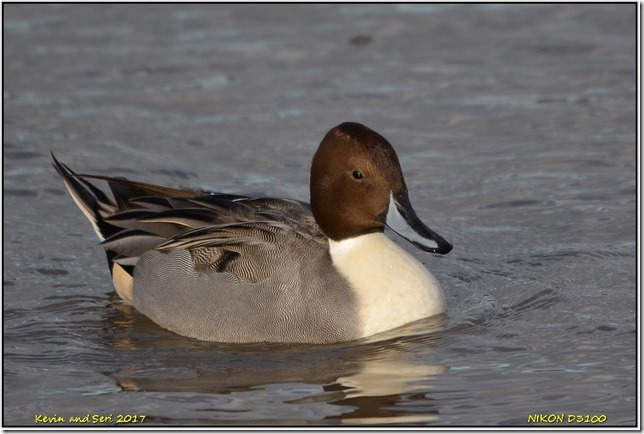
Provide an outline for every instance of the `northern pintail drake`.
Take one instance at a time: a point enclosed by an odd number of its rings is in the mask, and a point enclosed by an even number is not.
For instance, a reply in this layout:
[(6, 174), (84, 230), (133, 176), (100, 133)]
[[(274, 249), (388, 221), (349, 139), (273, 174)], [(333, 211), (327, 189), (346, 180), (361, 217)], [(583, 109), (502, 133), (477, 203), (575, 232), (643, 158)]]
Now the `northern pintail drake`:
[[(412, 207), (397, 155), (388, 140), (361, 124), (346, 122), (328, 131), (314, 155), (310, 175), (310, 205), (302, 201), (203, 192), (129, 181), (122, 178), (76, 174), (52, 155), (55, 167), (77, 205), (92, 224), (105, 249), (114, 285), (120, 297), (159, 325), (183, 336), (210, 341), (246, 343), (253, 342), (330, 343), (370, 336), (446, 310), (445, 298), (436, 279), (413, 257), (384, 235), (385, 225), (423, 251), (446, 254), (453, 246), (421, 222)], [(94, 186), (89, 180), (107, 181), (112, 197)]]

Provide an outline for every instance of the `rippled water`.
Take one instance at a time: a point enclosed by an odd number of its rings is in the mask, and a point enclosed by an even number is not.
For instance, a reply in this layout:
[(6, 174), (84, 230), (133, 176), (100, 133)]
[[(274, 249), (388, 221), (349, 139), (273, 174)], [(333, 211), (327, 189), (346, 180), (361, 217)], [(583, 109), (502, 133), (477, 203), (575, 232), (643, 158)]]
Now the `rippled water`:
[[(139, 425), (426, 425), (435, 426), (530, 425), (530, 415), (566, 415), (601, 415), (607, 426), (636, 424), (636, 302), (635, 5), (335, 5), (65, 6), (9, 4), (4, 7), (4, 341), (4, 425), (48, 425), (41, 417), (106, 417), (101, 425), (115, 424), (117, 415), (137, 415)], [(363, 122), (385, 135), (397, 148), (416, 212), (456, 246), (445, 258), (423, 253), (401, 243), (434, 273), (446, 291), (450, 311), (367, 340), (324, 346), (227, 345), (190, 340), (161, 329), (114, 298), (104, 256), (90, 227), (68, 196), (50, 164), (49, 149), (77, 171), (124, 176), (138, 180), (230, 192), (266, 194), (308, 199), (308, 165), (322, 135), (345, 119)]]

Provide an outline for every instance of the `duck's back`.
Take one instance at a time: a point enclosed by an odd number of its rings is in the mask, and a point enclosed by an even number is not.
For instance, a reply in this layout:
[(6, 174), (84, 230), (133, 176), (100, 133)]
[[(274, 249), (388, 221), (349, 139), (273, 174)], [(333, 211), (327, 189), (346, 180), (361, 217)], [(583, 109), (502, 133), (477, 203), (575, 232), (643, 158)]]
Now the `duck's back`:
[(142, 255), (134, 268), (132, 304), (141, 312), (163, 327), (182, 335), (204, 340), (224, 342), (297, 342), (324, 343), (354, 339), (360, 335), (355, 297), (347, 280), (339, 274), (333, 265), (328, 250), (328, 242), (313, 219), (308, 204), (289, 200), (208, 195), (189, 200), (216, 214), (217, 223), (204, 225), (176, 235), (172, 239)]
[[(203, 340), (226, 342), (298, 342), (321, 343), (349, 340), (359, 337), (360, 330), (355, 297), (348, 282), (333, 266), (329, 253), (327, 239), (313, 218), (309, 205), (299, 201), (202, 192), (161, 186), (102, 176), (78, 175), (54, 158), (56, 168), (63, 178), (73, 198), (92, 223), (106, 251), (115, 286), (119, 295), (159, 325), (182, 335)], [(113, 196), (107, 195), (89, 181), (99, 179), (108, 183)]]

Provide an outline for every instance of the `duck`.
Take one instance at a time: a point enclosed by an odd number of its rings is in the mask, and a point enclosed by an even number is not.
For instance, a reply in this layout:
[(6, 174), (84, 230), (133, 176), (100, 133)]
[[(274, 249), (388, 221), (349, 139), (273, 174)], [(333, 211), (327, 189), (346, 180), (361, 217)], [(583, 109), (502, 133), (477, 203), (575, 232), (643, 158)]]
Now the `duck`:
[[(106, 253), (114, 288), (121, 299), (163, 328), (192, 339), (228, 343), (286, 343), (325, 344), (350, 341), (372, 336), (420, 319), (441, 314), (447, 310), (444, 294), (436, 278), (415, 258), (385, 234), (385, 226), (422, 251), (445, 255), (453, 249), (450, 243), (422, 222), (412, 207), (399, 159), (392, 145), (383, 136), (358, 122), (345, 122), (328, 131), (314, 154), (310, 172), (310, 204), (299, 200), (216, 193), (137, 182), (123, 178), (75, 173), (52, 154), (53, 165), (77, 206), (92, 225)], [(94, 185), (99, 182), (108, 184), (109, 193)]]

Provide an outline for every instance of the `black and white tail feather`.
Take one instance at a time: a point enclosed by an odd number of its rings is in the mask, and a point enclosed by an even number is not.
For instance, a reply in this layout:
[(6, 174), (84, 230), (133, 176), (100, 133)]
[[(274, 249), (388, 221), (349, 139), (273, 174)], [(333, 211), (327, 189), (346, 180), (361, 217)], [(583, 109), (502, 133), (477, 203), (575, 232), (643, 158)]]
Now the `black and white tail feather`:
[[(288, 199), (255, 198), (246, 196), (214, 193), (161, 186), (131, 181), (123, 178), (78, 174), (56, 159), (52, 152), (54, 167), (60, 175), (73, 199), (92, 225), (106, 251), (110, 271), (117, 291), (122, 298), (129, 301), (132, 297), (135, 268), (141, 257), (151, 251), (165, 251), (173, 249), (190, 250), (193, 269), (211, 272), (229, 272), (239, 281), (251, 282), (270, 277), (271, 271), (279, 268), (265, 262), (269, 259), (273, 262), (288, 263), (287, 252), (300, 250), (286, 248), (286, 244), (296, 242), (320, 244), (328, 242), (311, 214), (308, 204)], [(88, 180), (104, 181), (109, 185), (111, 197)], [(271, 249), (273, 255), (265, 255), (266, 249)]]

